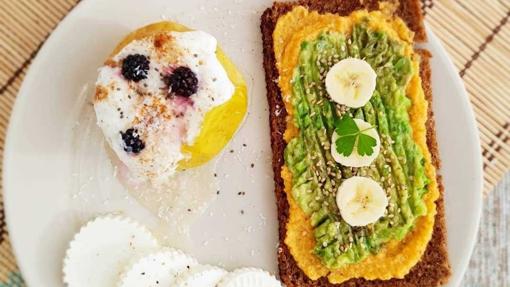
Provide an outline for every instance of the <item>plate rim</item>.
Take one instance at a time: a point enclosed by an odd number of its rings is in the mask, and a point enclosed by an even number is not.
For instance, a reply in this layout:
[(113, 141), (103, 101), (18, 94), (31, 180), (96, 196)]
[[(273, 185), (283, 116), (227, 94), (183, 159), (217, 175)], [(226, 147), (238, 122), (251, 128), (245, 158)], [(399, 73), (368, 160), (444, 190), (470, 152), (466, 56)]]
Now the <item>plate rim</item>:
[[(482, 213), (483, 203), (483, 185), (484, 187), (483, 170), (481, 148), (480, 133), (478, 128), (474, 111), (463, 81), (460, 76), (450, 56), (440, 40), (425, 21), (425, 26), (428, 38), (427, 43), (437, 46), (441, 52), (432, 56), (438, 57), (446, 63), (447, 74), (452, 75), (455, 80), (453, 83), (462, 94), (461, 96), (465, 99), (464, 104), (468, 104), (465, 110), (468, 115), (468, 119), (470, 122), (472, 136), (475, 141), (474, 146), (477, 152), (474, 155), (478, 168), (476, 181), (478, 182), (479, 193), (475, 194), (476, 198), (475, 202), (478, 202), (477, 207), (475, 211), (476, 215), (476, 221), (472, 226), (471, 238), (469, 238), (468, 256), (465, 256), (459, 270), (451, 275), (448, 282), (454, 286), (460, 286), (476, 245), (477, 241)], [(445, 210), (448, 208), (445, 199)], [(446, 233), (447, 237), (450, 230), (447, 229)]]
[(14, 102), (5, 136), (3, 159), (2, 160), (2, 196), (4, 212), (4, 217), (11, 246), (11, 250), (14, 256), (15, 263), (19, 270), (23, 280), (28, 286), (30, 281), (26, 275), (27, 268), (21, 262), (19, 254), (20, 247), (15, 239), (16, 237), (12, 231), (14, 226), (10, 214), (12, 214), (10, 200), (11, 196), (7, 195), (11, 193), (8, 190), (10, 179), (8, 164), (11, 160), (13, 145), (12, 141), (15, 125), (20, 119), (20, 111), (21, 107), (19, 99), (25, 94), (28, 87), (34, 76), (34, 65), (36, 68), (45, 56), (50, 51), (47, 44), (52, 42), (61, 32), (63, 26), (73, 18), (74, 14), (78, 13), (86, 3), (90, 3), (94, 1), (79, 1), (60, 21), (49, 34), (43, 43), (29, 67), (19, 89)]

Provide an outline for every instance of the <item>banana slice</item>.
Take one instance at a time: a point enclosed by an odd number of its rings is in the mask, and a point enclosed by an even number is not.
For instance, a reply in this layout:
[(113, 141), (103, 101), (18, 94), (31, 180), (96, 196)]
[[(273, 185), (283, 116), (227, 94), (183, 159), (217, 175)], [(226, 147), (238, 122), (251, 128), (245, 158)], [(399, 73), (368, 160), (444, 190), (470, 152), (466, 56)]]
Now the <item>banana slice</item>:
[(356, 176), (348, 179), (343, 182), (338, 189), (336, 199), (342, 218), (351, 226), (365, 226), (375, 222), (385, 214), (385, 211), (388, 204), (388, 199), (385, 192), (379, 184), (370, 178)]
[(220, 281), (228, 272), (221, 268), (207, 265), (195, 265), (190, 268), (179, 275), (175, 282), (174, 287), (216, 287)]
[(362, 132), (362, 133), (372, 137), (372, 138), (376, 139), (376, 145), (373, 149), (373, 153), (370, 155), (359, 155), (357, 148), (357, 142), (355, 143), (353, 151), (349, 156), (345, 156), (337, 152), (336, 147), (336, 142), (339, 136), (335, 131), (332, 136), (331, 153), (334, 160), (339, 163), (345, 166), (354, 167), (358, 167), (369, 166), (377, 157), (380, 151), (380, 139), (378, 134), (375, 128), (374, 128), (368, 123), (360, 119), (354, 119), (355, 123)]
[(135, 222), (127, 218), (107, 215), (108, 216), (99, 217), (89, 222), (81, 228), (70, 243), (65, 255), (63, 270), (65, 285), (71, 287), (87, 287), (91, 286), (100, 287), (109, 287), (114, 286), (118, 279), (118, 275), (129, 261), (134, 257), (138, 256), (142, 253), (150, 252), (160, 247), (157, 240), (146, 228)]
[(358, 108), (364, 106), (370, 99), (376, 87), (376, 81), (377, 75), (371, 66), (364, 60), (353, 58), (347, 58), (339, 62), (332, 67), (327, 74), (325, 82), (327, 91), (333, 101), (352, 108)]
[(144, 256), (132, 264), (120, 277), (119, 287), (141, 287), (164, 286), (174, 286), (177, 277), (183, 272), (198, 264), (195, 259), (178, 250), (169, 248)]
[(267, 272), (259, 269), (253, 268), (243, 268), (235, 270), (223, 278), (217, 286), (218, 287), (282, 287), (281, 283), (273, 276)]

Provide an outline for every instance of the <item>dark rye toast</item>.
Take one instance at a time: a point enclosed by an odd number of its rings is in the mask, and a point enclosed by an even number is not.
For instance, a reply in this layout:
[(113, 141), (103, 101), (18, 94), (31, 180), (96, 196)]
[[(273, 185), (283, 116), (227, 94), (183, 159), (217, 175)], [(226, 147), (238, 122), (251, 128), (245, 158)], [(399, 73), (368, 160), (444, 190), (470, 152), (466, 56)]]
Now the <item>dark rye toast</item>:
[[(275, 61), (272, 36), (278, 19), (297, 5), (302, 5), (314, 10), (324, 13), (328, 12), (340, 15), (347, 15), (356, 10), (363, 9), (373, 10), (378, 8), (379, 1), (375, 0), (366, 1), (360, 0), (309, 0), (290, 3), (276, 3), (264, 12), (261, 19), (261, 28), (263, 40), (264, 66), (266, 77), (267, 98), (269, 105), (271, 136), (271, 143), (273, 154), (273, 166), (276, 198), (278, 210), (279, 232), (279, 245), (278, 252), (279, 274), (282, 281), (287, 287), (302, 286), (332, 287), (337, 286), (359, 286), (418, 287), (439, 286), (447, 281), (451, 272), (448, 260), (446, 245), (446, 234), (443, 189), (441, 177), (438, 173), (437, 179), (440, 195), (436, 202), (437, 210), (435, 224), (432, 237), (419, 263), (412, 268), (409, 274), (402, 279), (380, 280), (368, 281), (364, 279), (352, 279), (340, 284), (331, 284), (325, 276), (315, 281), (307, 277), (303, 271), (299, 268), (284, 241), (286, 236), (289, 213), (289, 205), (284, 187), (284, 181), (280, 175), (284, 160), (284, 151), (286, 143), (283, 137), (286, 127), (286, 118), (287, 114), (277, 82), (279, 76)], [(413, 0), (401, 1), (396, 12), (407, 24), (410, 29), (415, 32), (415, 42), (422, 42), (426, 40), (419, 0)], [(429, 62), (430, 54), (427, 50), (416, 50), (421, 55), (420, 72), (423, 89), (430, 106), (432, 102), (431, 74)], [(429, 108), (427, 124), (427, 144), (432, 157), (433, 163), (439, 171), (440, 165), (439, 152), (436, 141), (434, 114)]]

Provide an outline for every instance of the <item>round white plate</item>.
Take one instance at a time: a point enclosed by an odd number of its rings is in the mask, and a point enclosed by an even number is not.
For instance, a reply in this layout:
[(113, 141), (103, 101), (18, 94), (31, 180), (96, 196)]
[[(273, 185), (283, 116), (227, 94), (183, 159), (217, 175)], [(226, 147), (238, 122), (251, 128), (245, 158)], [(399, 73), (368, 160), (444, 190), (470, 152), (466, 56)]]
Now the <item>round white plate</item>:
[[(4, 192), (7, 221), (12, 243), (21, 271), (29, 286), (61, 286), (61, 263), (68, 242), (81, 224), (96, 214), (108, 212), (124, 212), (156, 230), (159, 226), (154, 216), (131, 199), (116, 181), (111, 165), (105, 154), (104, 143), (99, 130), (94, 124), (95, 117), (89, 101), (96, 75), (96, 70), (115, 45), (126, 33), (145, 24), (165, 19), (170, 19), (215, 35), (224, 49), (242, 71), (249, 85), (250, 106), (246, 122), (219, 160), (217, 170), (221, 188), (218, 198), (192, 228), (192, 242), (176, 244), (198, 258), (201, 263), (220, 264), (226, 267), (255, 266), (276, 272), (277, 221), (272, 178), (267, 106), (259, 27), (261, 11), (271, 5), (271, 1), (227, 0), (198, 1), (136, 0), (87, 0), (81, 2), (60, 24), (47, 41), (34, 61), (19, 93), (9, 127), (4, 160)], [(430, 42), (426, 46), (432, 53), (434, 108), (437, 119), (437, 130), (443, 165), (442, 172), (445, 186), (449, 252), (453, 273), (449, 286), (458, 286), (469, 259), (476, 237), (482, 201), (481, 196), (482, 174), (479, 140), (472, 110), (461, 81), (447, 55), (435, 36), (429, 31)], [(237, 194), (241, 191), (245, 192), (244, 197)]]

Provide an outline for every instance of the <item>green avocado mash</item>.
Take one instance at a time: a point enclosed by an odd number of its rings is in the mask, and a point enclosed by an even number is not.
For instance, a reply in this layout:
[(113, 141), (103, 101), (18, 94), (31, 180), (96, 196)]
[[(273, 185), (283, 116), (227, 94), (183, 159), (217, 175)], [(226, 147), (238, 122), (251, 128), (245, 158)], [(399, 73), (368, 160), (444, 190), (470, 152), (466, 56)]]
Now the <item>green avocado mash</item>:
[[(294, 120), (300, 134), (289, 142), (285, 151), (285, 162), (292, 174), (292, 194), (301, 209), (310, 217), (314, 230), (316, 241), (314, 252), (328, 268), (338, 268), (344, 265), (359, 262), (370, 254), (375, 254), (389, 239), (401, 240), (412, 228), (417, 218), (427, 213), (423, 198), (428, 180), (425, 174), (423, 154), (413, 140), (408, 112), (411, 102), (404, 94), (413, 70), (410, 58), (403, 56), (403, 48), (384, 33), (369, 30), (363, 22), (355, 26), (350, 37), (336, 32), (323, 32), (315, 40), (302, 42), (299, 58), (299, 63), (294, 72), (292, 83), (293, 92), (291, 100), (294, 110)], [(381, 140), (381, 153), (370, 167), (356, 168), (347, 167), (336, 163), (331, 156), (331, 137), (334, 130), (334, 121), (346, 113), (368, 122), (377, 129)], [(324, 80), (329, 69), (337, 62), (349, 56), (366, 60), (377, 73), (377, 85), (372, 98), (367, 105), (358, 109), (350, 109), (330, 101), (326, 91)], [(364, 227), (351, 227), (342, 219), (335, 200), (337, 189), (344, 180), (356, 175), (369, 177), (380, 183), (387, 194), (389, 201), (386, 214), (375, 223)]]

